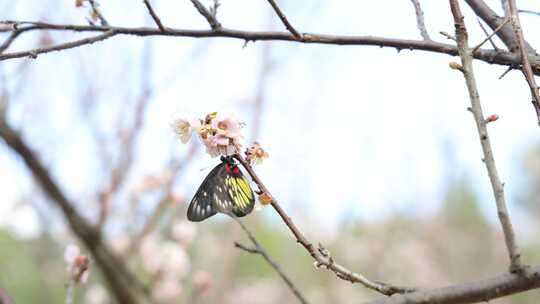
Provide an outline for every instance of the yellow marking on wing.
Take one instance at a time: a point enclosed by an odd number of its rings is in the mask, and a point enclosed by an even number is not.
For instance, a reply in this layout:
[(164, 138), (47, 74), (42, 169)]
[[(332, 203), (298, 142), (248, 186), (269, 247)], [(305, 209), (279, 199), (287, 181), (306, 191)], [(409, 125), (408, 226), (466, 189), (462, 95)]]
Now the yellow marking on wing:
[(238, 181), (242, 189), (244, 194), (245, 194), (248, 199), (251, 199), (252, 197), (252, 192), (250, 187), (247, 181), (243, 178), (242, 178), (238, 180)]

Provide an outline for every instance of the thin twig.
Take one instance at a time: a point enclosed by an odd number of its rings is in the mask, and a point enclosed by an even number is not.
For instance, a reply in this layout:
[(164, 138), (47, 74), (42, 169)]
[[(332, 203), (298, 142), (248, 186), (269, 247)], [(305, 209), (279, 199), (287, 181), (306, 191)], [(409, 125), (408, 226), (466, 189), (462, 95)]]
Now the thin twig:
[(372, 281), (360, 274), (352, 271), (336, 263), (335, 262), (327, 249), (320, 244), (316, 248), (312, 243), (308, 241), (296, 226), (290, 217), (288, 216), (258, 177), (252, 168), (241, 155), (235, 154), (234, 156), (248, 172), (252, 179), (257, 185), (259, 190), (272, 198), (271, 205), (291, 231), (298, 242), (305, 248), (315, 261), (317, 268), (325, 268), (335, 273), (336, 276), (352, 283), (359, 283), (368, 288), (385, 295), (390, 295), (398, 293), (403, 293), (412, 292), (416, 290), (415, 288), (403, 287), (396, 286), (385, 283)]
[(302, 39), (302, 36), (290, 23), (275, 1), (273, 0), (268, 0), (268, 1), (274, 10), (275, 12), (286, 28), (296, 39)]
[(117, 34), (114, 30), (110, 30), (95, 36), (56, 45), (48, 47), (38, 48), (27, 51), (16, 52), (10, 53), (0, 54), (0, 61), (5, 59), (14, 58), (29, 57), (33, 59), (37, 58), (38, 55), (51, 52), (74, 48), (84, 45), (92, 44), (96, 42), (105, 40)]
[(0, 46), (0, 54), (2, 54), (5, 50), (9, 48), (9, 47), (21, 33), (21, 31), (14, 29), (8, 37)]
[(487, 41), (489, 41), (494, 49), (496, 50), (500, 50), (499, 49), (491, 38), (492, 38), (493, 34), (494, 36), (509, 20), (510, 19), (506, 19), (504, 23), (503, 23), (492, 32), (492, 34), (489, 34), (487, 30), (482, 23), (478, 17), (477, 20), (477, 21), (480, 27), (486, 36), (486, 39), (480, 43), (473, 49), (473, 53), (479, 48)]
[(216, 31), (218, 30), (222, 27), (220, 23), (217, 19), (215, 15), (215, 11), (217, 7), (217, 3), (214, 9), (214, 14), (213, 14), (198, 0), (191, 0), (191, 1), (200, 14), (207, 20), (212, 30)]
[(439, 33), (444, 36), (448, 39), (455, 41), (456, 41), (456, 38), (450, 34), (446, 32), (442, 31), (439, 32)]
[(509, 66), (499, 77), (498, 79), (500, 80), (501, 79), (505, 76), (513, 69), (515, 68), (513, 66)]
[(148, 0), (143, 0), (144, 3), (150, 15), (158, 27), (162, 32), (165, 32), (166, 30), (162, 23), (160, 19), (155, 12), (152, 7)]
[(540, 16), (540, 12), (528, 10), (519, 9), (517, 12), (520, 13), (524, 13), (531, 14), (535, 15)]
[[(504, 15), (501, 17), (482, 0), (465, 0), (470, 7), (479, 18), (493, 30), (495, 30), (505, 19)], [(505, 45), (511, 53), (517, 49), (517, 43), (515, 35), (510, 25), (508, 24), (497, 32), (497, 35)]]
[(431, 39), (427, 31), (425, 24), (424, 18), (424, 14), (421, 8), (420, 4), (418, 0), (411, 0), (412, 3), (415, 9), (416, 18), (417, 22), (417, 26), (420, 31), (420, 33), (424, 40), (426, 40), (430, 41)]
[(458, 49), (461, 59), (463, 69), (463, 73), (469, 94), (471, 105), (470, 109), (473, 114), (476, 124), (482, 148), (484, 161), (491, 184), (497, 208), (499, 219), (501, 223), (510, 260), (510, 272), (517, 272), (522, 271), (523, 267), (520, 261), (520, 255), (517, 247), (510, 217), (506, 205), (504, 193), (504, 187), (500, 180), (494, 159), (493, 152), (490, 142), (486, 123), (482, 109), (473, 69), (472, 62), (472, 53), (469, 49), (468, 44), (468, 34), (464, 22), (464, 18), (459, 8), (457, 0), (450, 0), (452, 12), (454, 17)]
[(516, 5), (515, 0), (508, 0), (508, 4), (509, 8), (510, 16), (515, 34), (517, 38), (518, 46), (522, 61), (522, 71), (525, 77), (530, 89), (531, 93), (533, 106), (536, 112), (539, 126), (540, 124), (540, 95), (538, 90), (538, 86), (535, 81), (530, 62), (529, 61), (529, 55), (527, 45), (526, 47), (524, 36), (521, 27)]
[(90, 4), (93, 12), (98, 18), (99, 19), (102, 26), (108, 26), (109, 24), (101, 12), (98, 7), (100, 5), (94, 0), (87, 0)]
[(280, 266), (266, 251), (260, 244), (257, 240), (252, 232), (246, 227), (242, 221), (233, 215), (231, 217), (239, 224), (255, 247), (256, 248), (249, 248), (235, 241), (235, 246), (240, 249), (242, 249), (250, 253), (260, 254), (268, 263), (280, 276), (286, 284), (291, 290), (301, 303), (305, 304), (309, 303), (304, 296), (300, 292), (292, 281), (283, 271)]

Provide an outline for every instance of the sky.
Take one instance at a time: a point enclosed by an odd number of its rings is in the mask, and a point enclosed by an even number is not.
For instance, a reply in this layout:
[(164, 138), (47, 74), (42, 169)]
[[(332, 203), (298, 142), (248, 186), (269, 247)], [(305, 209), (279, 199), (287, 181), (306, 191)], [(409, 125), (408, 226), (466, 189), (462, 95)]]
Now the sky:
[[(256, 169), (274, 195), (291, 214), (308, 214), (325, 226), (334, 227), (339, 219), (352, 217), (361, 220), (380, 219), (397, 212), (430, 216), (438, 211), (448, 186), (457, 179), (466, 177), (480, 199), (482, 208), (491, 221), (497, 221), (488, 178), (482, 162), (480, 144), (472, 116), (466, 109), (470, 103), (462, 75), (447, 64), (460, 58), (432, 53), (363, 46), (306, 45), (284, 42), (265, 43), (226, 39), (150, 38), (149, 54), (153, 69), (149, 75), (153, 89), (150, 106), (145, 114), (145, 128), (137, 147), (136, 167), (131, 176), (157, 173), (166, 161), (171, 148), (181, 156), (188, 150), (171, 133), (170, 124), (175, 117), (203, 116), (211, 111), (231, 112), (247, 123), (245, 139), (251, 139), (249, 125), (260, 124), (258, 140), (270, 154), (269, 160)], [(103, 42), (73, 50), (41, 55), (35, 60), (23, 59), (0, 63), (0, 71), (7, 75), (6, 86), (13, 90), (23, 76), (18, 73), (17, 66), (26, 60), (34, 65), (24, 87), (10, 106), (10, 122), (24, 129), (25, 136), (41, 154), (72, 199), (87, 197), (98, 184), (102, 173), (92, 158), (95, 148), (90, 145), (88, 126), (81, 123), (87, 114), (73, 103), (84, 86), (78, 67), (84, 67), (87, 79), (98, 84), (98, 105), (90, 118), (105, 133), (113, 126), (112, 117), (123, 110), (125, 100), (135, 100), (141, 81), (141, 61), (144, 39), (133, 37), (116, 37)], [(501, 118), (488, 126), (501, 179), (505, 182), (511, 213), (524, 217), (516, 207), (516, 198), (525, 185), (520, 157), (539, 141), (538, 128), (527, 85), (521, 73), (514, 71), (499, 79), (506, 68), (475, 61), (474, 65), (485, 115), (496, 114)], [(335, 1), (280, 1), (280, 5), (299, 32), (381, 36), (395, 38), (420, 39), (412, 4), (408, 1)], [(36, 208), (17, 205), (18, 197), (32, 195), (31, 182), (18, 159), (0, 145), (0, 184), (5, 185), (0, 192), (7, 202), (0, 205), (0, 223), (26, 237), (39, 232)], [(257, 30), (284, 30), (266, 1), (223, 0), (218, 12), (219, 21), (227, 28)], [(61, 1), (46, 4), (36, 0), (24, 0), (0, 5), (0, 19), (47, 20), (51, 22), (84, 24), (87, 11)], [(208, 25), (187, 0), (177, 1), (153, 1), (155, 9), (168, 27), (206, 29)], [(126, 26), (152, 25), (143, 5), (113, 1), (102, 1), (101, 9), (112, 24)], [(446, 1), (421, 1), (429, 33), (434, 40), (450, 42), (438, 32), (453, 32), (453, 21)], [(176, 189), (179, 195), (189, 198), (217, 160), (201, 153), (190, 163)], [(271, 67), (266, 83), (262, 116), (255, 123), (252, 108), (262, 67), (260, 57), (269, 44)], [(540, 16), (521, 15), (526, 39), (533, 45), (539, 45)], [(462, 3), (471, 46), (483, 40), (484, 36), (469, 8)], [(15, 43), (12, 50), (29, 48), (36, 43), (37, 36), (28, 34)], [(520, 9), (539, 10), (536, 1), (517, 1)], [(68, 33), (52, 33), (53, 40), (60, 42), (75, 37)], [(499, 1), (486, 1), (500, 12)], [(78, 202), (84, 207), (93, 202)]]

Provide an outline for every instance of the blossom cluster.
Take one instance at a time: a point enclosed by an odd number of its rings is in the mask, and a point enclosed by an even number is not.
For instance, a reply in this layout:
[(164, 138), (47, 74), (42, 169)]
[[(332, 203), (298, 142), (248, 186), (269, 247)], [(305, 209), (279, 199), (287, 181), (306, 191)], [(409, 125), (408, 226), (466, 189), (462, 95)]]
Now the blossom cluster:
[[(231, 155), (240, 153), (242, 146), (240, 142), (243, 137), (241, 131), (245, 124), (241, 122), (232, 114), (224, 114), (213, 112), (206, 115), (204, 119), (196, 118), (189, 119), (185, 118), (176, 119), (173, 123), (173, 128), (175, 132), (179, 137), (183, 143), (187, 143), (194, 134), (199, 137), (206, 148), (207, 153), (214, 157), (221, 155)], [(250, 163), (261, 163), (263, 159), (268, 157), (268, 153), (264, 151), (259, 143), (255, 143), (245, 150), (246, 158)]]

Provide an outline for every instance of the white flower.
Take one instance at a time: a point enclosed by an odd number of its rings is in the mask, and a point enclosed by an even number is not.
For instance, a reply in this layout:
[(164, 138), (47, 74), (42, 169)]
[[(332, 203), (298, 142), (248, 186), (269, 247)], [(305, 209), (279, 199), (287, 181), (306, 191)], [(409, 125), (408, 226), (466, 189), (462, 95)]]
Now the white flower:
[(182, 142), (184, 144), (188, 142), (191, 137), (191, 136), (194, 131), (198, 133), (200, 129), (201, 125), (200, 120), (196, 119), (193, 119), (189, 120), (184, 118), (180, 118), (176, 120), (175, 120), (172, 125), (175, 132), (180, 138)]

